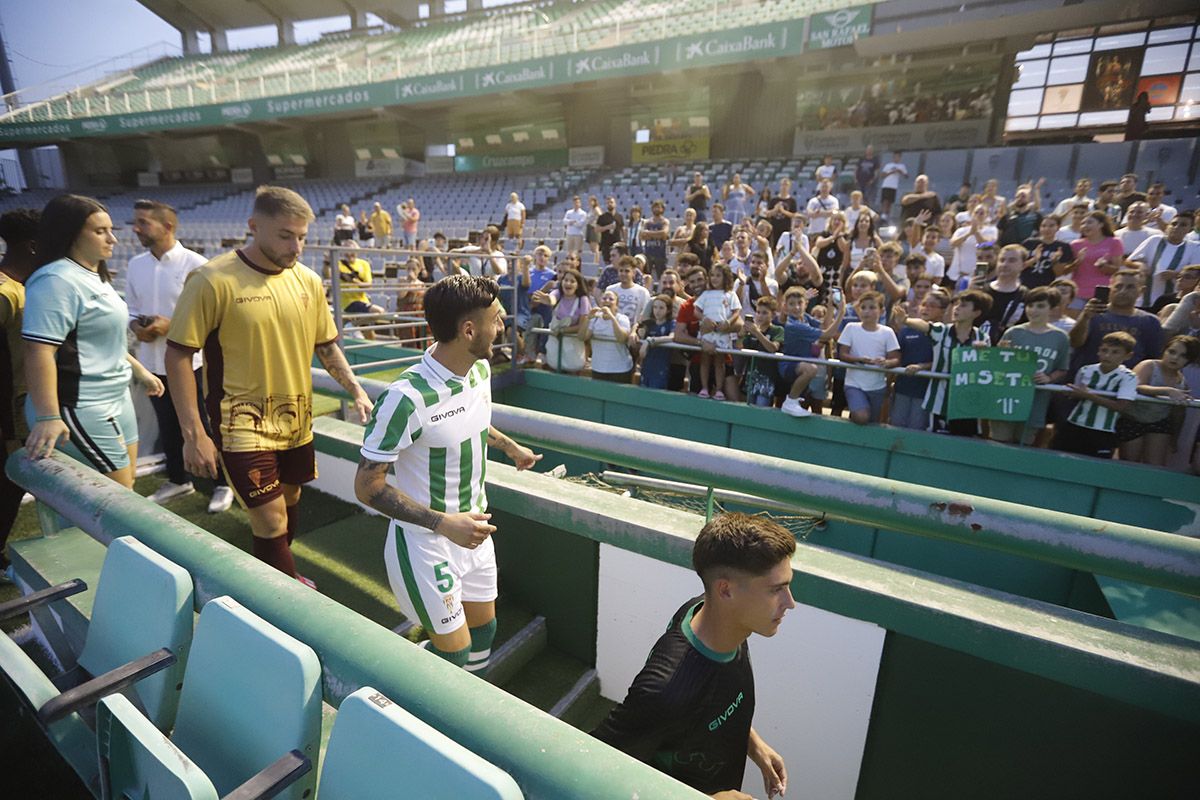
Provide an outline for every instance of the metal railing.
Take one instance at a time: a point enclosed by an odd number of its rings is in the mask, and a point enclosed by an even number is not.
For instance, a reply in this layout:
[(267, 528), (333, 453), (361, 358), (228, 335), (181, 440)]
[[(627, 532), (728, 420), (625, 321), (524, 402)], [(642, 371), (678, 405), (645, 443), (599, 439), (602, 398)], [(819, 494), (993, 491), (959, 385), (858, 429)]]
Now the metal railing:
[[(798, 363), (809, 363), (833, 369), (849, 369), (875, 372), (895, 376), (906, 376), (939, 380), (951, 380), (952, 374), (925, 370), (910, 372), (904, 367), (884, 367), (875, 365), (845, 362), (837, 359), (794, 356), (764, 351), (717, 347), (712, 350), (716, 353), (749, 358)], [(1194, 399), (1181, 403), (1163, 398), (1139, 395), (1135, 402), (1194, 408), (1200, 408), (1200, 400)], [(647, 342), (649, 347), (681, 350), (691, 352), (704, 352), (702, 347), (676, 342)], [(1034, 384), (1034, 390), (1048, 393), (1071, 394), (1071, 386), (1059, 384)], [(535, 328), (526, 332), (563, 338), (563, 334), (554, 332), (547, 328)], [(1118, 395), (1114, 392), (1092, 390), (1092, 394), (1115, 399)]]
[[(357, 63), (353, 57), (363, 49), (361, 39), (347, 40), (344, 52), (292, 69), (272, 70), (267, 62), (251, 72), (238, 64), (225, 76), (199, 61), (180, 62), (180, 81), (142, 86), (133, 91), (103, 91), (104, 85), (80, 86), (45, 99), (21, 105), (22, 90), (9, 95), (11, 111), (0, 115), (0, 122), (43, 122), (129, 113), (154, 112), (355, 86), (346, 76), (349, 71), (361, 71), (367, 84), (432, 75), (474, 67), (496, 66), (546, 55), (574, 55), (591, 50), (666, 39), (690, 20), (704, 25), (706, 32), (744, 26), (745, 16), (736, 12), (739, 6), (753, 7), (757, 23), (805, 17), (814, 9), (799, 1), (788, 11), (784, 2), (765, 10), (752, 0), (705, 0), (681, 7), (662, 4), (623, 19), (604, 17), (585, 27), (570, 19), (534, 25), (519, 33), (480, 31), (476, 36), (445, 44), (436, 55), (433, 44), (413, 47), (404, 41), (406, 33), (378, 34), (395, 37), (396, 45)], [(125, 79), (134, 80), (136, 70), (129, 70)], [(434, 62), (449, 57), (453, 63)], [(251, 54), (251, 61), (263, 56)]]

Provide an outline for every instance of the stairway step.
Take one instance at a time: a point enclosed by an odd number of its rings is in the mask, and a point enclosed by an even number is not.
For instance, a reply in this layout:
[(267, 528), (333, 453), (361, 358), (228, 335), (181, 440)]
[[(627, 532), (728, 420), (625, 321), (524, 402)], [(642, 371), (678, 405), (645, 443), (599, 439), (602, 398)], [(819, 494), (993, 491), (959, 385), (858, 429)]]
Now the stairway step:
[(538, 615), (519, 631), (493, 651), (490, 665), (485, 679), (495, 685), (502, 686), (523, 670), (536, 656), (546, 648), (547, 640), (546, 622), (545, 617)]
[(598, 672), (594, 669), (587, 669), (576, 682), (559, 700), (548, 712), (553, 716), (561, 719), (588, 693), (599, 694)]

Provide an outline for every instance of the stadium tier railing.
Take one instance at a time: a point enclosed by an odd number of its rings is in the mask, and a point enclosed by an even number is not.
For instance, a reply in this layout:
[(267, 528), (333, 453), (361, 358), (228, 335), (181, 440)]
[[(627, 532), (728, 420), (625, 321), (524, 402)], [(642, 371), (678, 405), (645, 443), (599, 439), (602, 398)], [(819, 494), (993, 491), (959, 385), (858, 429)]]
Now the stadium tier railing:
[(43, 100), (25, 102), (20, 91), (4, 97), (9, 111), (0, 115), (0, 123), (42, 122), (141, 112), (161, 111), (354, 86), (478, 67), (494, 66), (531, 59), (649, 42), (681, 35), (696, 35), (740, 27), (750, 18), (759, 25), (862, 4), (845, 0), (705, 0), (684, 6), (667, 2), (647, 3), (636, 0), (601, 0), (592, 4), (566, 5), (568, 11), (552, 18), (543, 9), (523, 8), (433, 22), (410, 30), (296, 46), (162, 60)]

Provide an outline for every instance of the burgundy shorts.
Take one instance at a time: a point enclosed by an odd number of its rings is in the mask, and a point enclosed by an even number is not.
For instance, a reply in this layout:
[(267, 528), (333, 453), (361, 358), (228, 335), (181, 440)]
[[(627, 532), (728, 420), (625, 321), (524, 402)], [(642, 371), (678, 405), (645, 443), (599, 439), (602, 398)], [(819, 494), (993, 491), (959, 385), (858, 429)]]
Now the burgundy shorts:
[(314, 447), (311, 442), (288, 450), (272, 451), (221, 452), (221, 460), (228, 484), (243, 507), (252, 508), (264, 505), (282, 494), (282, 484), (299, 485), (313, 481), (317, 476)]

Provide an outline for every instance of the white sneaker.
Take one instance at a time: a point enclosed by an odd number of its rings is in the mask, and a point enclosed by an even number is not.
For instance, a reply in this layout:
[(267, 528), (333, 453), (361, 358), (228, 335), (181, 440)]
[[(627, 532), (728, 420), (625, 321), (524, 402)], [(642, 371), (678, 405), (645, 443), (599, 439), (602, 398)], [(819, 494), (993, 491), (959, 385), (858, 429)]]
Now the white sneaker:
[(170, 500), (188, 495), (195, 491), (193, 485), (190, 481), (182, 484), (178, 484), (168, 481), (160, 486), (149, 498), (153, 502), (160, 505), (165, 503)]
[(804, 417), (811, 416), (813, 412), (801, 405), (798, 398), (787, 397), (781, 405), (781, 411), (786, 414), (796, 417)]
[(214, 489), (210, 502), (207, 507), (208, 513), (214, 514), (224, 512), (230, 509), (234, 499), (234, 495), (231, 489), (227, 486), (219, 486)]

